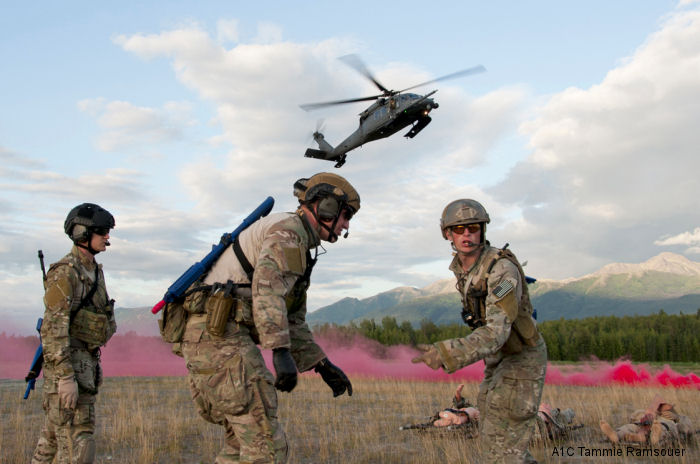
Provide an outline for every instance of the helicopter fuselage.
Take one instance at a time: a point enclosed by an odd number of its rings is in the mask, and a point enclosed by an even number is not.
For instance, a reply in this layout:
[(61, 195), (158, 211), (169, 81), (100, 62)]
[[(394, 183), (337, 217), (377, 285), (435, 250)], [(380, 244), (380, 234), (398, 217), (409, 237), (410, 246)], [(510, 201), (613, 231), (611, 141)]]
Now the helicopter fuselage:
[(399, 90), (390, 90), (379, 82), (357, 55), (347, 55), (339, 58), (373, 83), (383, 93), (376, 95), (300, 105), (302, 109), (308, 111), (330, 106), (365, 101), (374, 101), (371, 105), (360, 114), (359, 128), (335, 147), (326, 142), (323, 134), (318, 130), (312, 134), (320, 149), (307, 148), (304, 156), (314, 158), (336, 161), (336, 169), (344, 164), (347, 152), (368, 142), (387, 137), (410, 125), (411, 129), (403, 136), (413, 138), (431, 122), (429, 112), (439, 106), (431, 97), (437, 90), (421, 95), (406, 92), (406, 91), (435, 82), (477, 73), (484, 72), (485, 68), (481, 65), (459, 71)]
[(333, 151), (333, 155), (343, 154), (368, 142), (388, 137), (408, 126), (426, 121), (421, 129), (430, 122), (429, 114), (431, 110), (440, 106), (429, 96), (436, 92), (434, 91), (425, 96), (411, 93), (400, 94), (385, 98), (380, 98), (360, 114), (360, 124), (357, 130), (340, 143)]
[(433, 91), (425, 95), (406, 93), (380, 98), (360, 114), (359, 128), (334, 148), (325, 141), (323, 134), (318, 132), (314, 133), (314, 139), (319, 146), (320, 150), (307, 150), (307, 156), (337, 161), (342, 166), (346, 153), (368, 142), (388, 137), (408, 126), (413, 126), (404, 136), (412, 138), (430, 123), (431, 119), (428, 115), (431, 110), (440, 106), (430, 97), (437, 91)]

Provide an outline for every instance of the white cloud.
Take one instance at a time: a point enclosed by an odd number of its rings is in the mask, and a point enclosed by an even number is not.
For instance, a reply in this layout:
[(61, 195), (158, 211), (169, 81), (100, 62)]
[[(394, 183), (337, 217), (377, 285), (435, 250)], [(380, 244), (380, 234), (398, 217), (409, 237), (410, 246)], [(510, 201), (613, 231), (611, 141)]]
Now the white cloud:
[(78, 102), (78, 108), (87, 113), (97, 118), (97, 123), (104, 130), (98, 137), (96, 143), (98, 149), (108, 152), (122, 150), (128, 147), (139, 147), (151, 145), (163, 142), (172, 142), (182, 138), (185, 128), (196, 124), (191, 115), (192, 104), (185, 102), (167, 102), (162, 109), (135, 106), (131, 103), (123, 101), (114, 101), (108, 102), (99, 97), (98, 99), (88, 99)]
[[(353, 150), (341, 172), (359, 189), (364, 206), (351, 226), (350, 238), (329, 246), (314, 271), (310, 307), (329, 303), (343, 296), (364, 296), (400, 284), (422, 286), (447, 275), (451, 250), (438, 231), (439, 214), (453, 198), (478, 198), (490, 212), (489, 238), (495, 246), (508, 242), (522, 260), (529, 260), (528, 273), (538, 278), (579, 276), (611, 261), (645, 260), (653, 252), (652, 243), (690, 247), (685, 253), (697, 252), (697, 185), (699, 133), (694, 126), (700, 115), (700, 32), (698, 12), (677, 12), (631, 56), (590, 89), (569, 88), (548, 98), (536, 111), (528, 107), (533, 98), (525, 86), (502, 88), (474, 97), (444, 81), (436, 85), (439, 108), (432, 113), (433, 121), (415, 140), (404, 139), (400, 133)], [(57, 260), (70, 247), (61, 227), (68, 209), (89, 198), (114, 212), (118, 222), (109, 252), (99, 256), (109, 274), (110, 292), (123, 304), (133, 306), (154, 303), (172, 281), (269, 194), (277, 199), (276, 211), (293, 209), (296, 203), (291, 194), (294, 179), (332, 168), (332, 163), (302, 158), (318, 119), (325, 118), (325, 136), (334, 146), (358, 126), (357, 115), (367, 104), (349, 105), (325, 112), (304, 113), (298, 104), (376, 94), (377, 88), (336, 58), (363, 49), (356, 41), (342, 38), (304, 44), (285, 41), (277, 26), (259, 25), (257, 38), (243, 43), (237, 20), (225, 20), (211, 33), (196, 25), (157, 34), (118, 36), (114, 42), (142, 59), (168, 58), (178, 79), (215, 112), (207, 128), (211, 151), (194, 151), (183, 157), (168, 154), (168, 183), (145, 169), (114, 169), (64, 174), (0, 147), (0, 189), (5, 194), (0, 202), (0, 254), (4, 271), (14, 276), (26, 274), (39, 246), (51, 252), (49, 260)], [(192, 124), (197, 102), (148, 105), (95, 98), (80, 101), (80, 109), (95, 117), (101, 131), (97, 140), (100, 149), (139, 154), (145, 147), (166, 153), (162, 145), (179, 146)], [(435, 77), (405, 62), (370, 66), (384, 86), (400, 89)], [(5, 281), (2, 294), (21, 294), (32, 289), (22, 279)], [(529, 157), (508, 171), (520, 154), (517, 137), (530, 139)], [(38, 211), (30, 217), (14, 214), (18, 211)], [(692, 231), (669, 237), (669, 231)], [(537, 115), (521, 125), (526, 114)]]
[[(180, 80), (217, 106), (217, 120), (223, 131), (216, 141), (227, 140), (233, 148), (225, 160), (199, 157), (182, 169), (181, 179), (201, 209), (229, 209), (241, 204), (241, 199), (255, 190), (259, 198), (266, 193), (288, 197), (292, 181), (315, 171), (331, 169), (331, 164), (302, 158), (303, 150), (312, 144), (309, 135), (324, 112), (305, 113), (298, 108), (299, 103), (377, 93), (376, 88), (336, 58), (351, 51), (353, 44), (342, 40), (330, 40), (315, 44), (296, 44), (288, 42), (241, 44), (229, 49), (202, 34), (200, 30), (183, 29), (155, 35), (124, 37), (119, 42), (124, 48), (141, 56), (157, 57), (156, 51), (170, 58)], [(446, 85), (440, 85), (441, 106), (435, 113), (436, 121), (414, 140), (402, 140), (399, 134), (388, 140), (371, 143), (353, 152), (344, 173), (360, 184), (363, 194), (371, 194), (379, 177), (384, 185), (407, 184), (413, 175), (424, 176), (437, 164), (456, 173), (482, 162), (489, 150), (515, 121), (515, 110), (523, 97), (522, 91), (511, 89), (493, 93), (475, 100)], [(357, 127), (357, 114), (365, 105), (357, 104), (344, 107), (326, 121), (326, 136), (335, 145)], [(385, 69), (376, 70), (377, 78), (386, 85), (399, 88), (429, 79), (429, 75), (403, 64), (393, 64)], [(430, 164), (416, 171), (398, 170), (397, 166), (417, 166), (427, 160)]]
[(536, 231), (537, 242), (525, 241), (524, 246), (532, 252), (531, 262), (547, 277), (565, 277), (586, 262), (595, 267), (614, 260), (630, 261), (648, 259), (650, 251), (647, 245), (669, 230), (682, 230), (697, 225), (699, 219), (697, 205), (700, 162), (696, 147), (700, 145), (700, 133), (696, 126), (700, 116), (700, 18), (700, 11), (683, 11), (671, 16), (634, 54), (608, 73), (601, 83), (588, 89), (570, 88), (551, 97), (539, 110), (536, 118), (521, 125), (521, 133), (530, 138), (531, 155), (511, 171), (507, 178), (489, 191), (500, 201), (521, 205), (529, 236)]
[(282, 28), (274, 23), (268, 22), (259, 22), (258, 27), (257, 36), (253, 40), (254, 43), (277, 43), (282, 41)]
[(217, 37), (219, 42), (238, 42), (240, 34), (239, 27), (239, 21), (236, 19), (221, 19), (217, 21)]
[(700, 245), (700, 227), (696, 227), (692, 232), (688, 231), (669, 237), (654, 241), (655, 246), (656, 245), (662, 246), (677, 245), (696, 246)]

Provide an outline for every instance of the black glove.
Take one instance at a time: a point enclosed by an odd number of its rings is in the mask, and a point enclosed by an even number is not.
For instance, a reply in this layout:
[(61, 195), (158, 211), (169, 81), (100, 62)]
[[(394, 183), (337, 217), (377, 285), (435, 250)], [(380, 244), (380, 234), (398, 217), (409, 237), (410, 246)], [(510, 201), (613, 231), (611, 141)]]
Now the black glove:
[(315, 365), (314, 370), (321, 375), (324, 381), (329, 385), (333, 392), (333, 396), (336, 397), (343, 394), (347, 390), (349, 396), (352, 396), (352, 385), (348, 378), (341, 369), (336, 366), (329, 361), (328, 358), (325, 358)]
[(294, 361), (288, 348), (278, 348), (273, 350), (273, 365), (276, 373), (276, 377), (274, 385), (276, 389), (286, 392), (292, 391), (295, 387), (297, 383), (297, 369)]

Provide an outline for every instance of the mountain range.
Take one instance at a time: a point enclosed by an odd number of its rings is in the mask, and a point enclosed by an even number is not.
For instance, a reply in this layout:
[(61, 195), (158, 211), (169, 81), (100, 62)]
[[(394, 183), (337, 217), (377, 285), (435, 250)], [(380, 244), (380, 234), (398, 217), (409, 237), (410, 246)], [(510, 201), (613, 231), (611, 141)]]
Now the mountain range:
[[(563, 280), (539, 280), (529, 287), (533, 305), (537, 311), (537, 320), (567, 319), (611, 315), (645, 315), (657, 312), (662, 309), (669, 314), (693, 313), (700, 308), (700, 263), (691, 261), (681, 255), (665, 252), (639, 264), (613, 263), (585, 276)], [(396, 318), (398, 322), (408, 321), (416, 325), (426, 318), (439, 325), (460, 322), (461, 302), (455, 287), (455, 278), (437, 281), (423, 288), (407, 287), (398, 287), (364, 299), (345, 298), (308, 314), (307, 321), (311, 326), (326, 323), (346, 324), (352, 321), (358, 322), (364, 319), (373, 319), (378, 322), (387, 316)], [(148, 307), (137, 308), (117, 308), (116, 315), (120, 333), (131, 331), (141, 335), (158, 335), (156, 317), (151, 314)]]
[[(563, 318), (568, 319), (612, 315), (618, 316), (651, 314), (663, 309), (667, 313), (693, 313), (700, 308), (700, 263), (691, 261), (682, 255), (664, 252), (642, 263), (636, 264), (618, 263), (608, 264), (596, 272), (581, 277), (562, 280), (539, 280), (529, 287), (532, 300), (539, 321)], [(373, 319), (379, 323), (383, 317), (395, 317), (399, 322), (408, 321), (415, 324), (426, 318), (438, 324), (460, 323), (461, 302), (453, 278), (441, 280), (422, 288), (408, 287), (398, 287), (365, 299), (345, 298), (307, 315), (307, 320), (311, 326), (326, 323), (346, 324), (352, 321), (358, 322), (363, 319)]]

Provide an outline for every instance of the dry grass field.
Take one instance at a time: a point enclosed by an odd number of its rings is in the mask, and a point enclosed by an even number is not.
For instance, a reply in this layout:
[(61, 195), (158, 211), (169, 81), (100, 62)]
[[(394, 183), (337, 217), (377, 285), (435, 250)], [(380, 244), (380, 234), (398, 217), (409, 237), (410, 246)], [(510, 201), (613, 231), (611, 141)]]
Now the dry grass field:
[[(291, 394), (280, 394), (280, 413), (290, 444), (290, 463), (476, 463), (477, 441), (457, 432), (398, 431), (401, 424), (422, 422), (440, 408), (449, 406), (456, 384), (353, 378), (354, 392), (352, 399), (345, 396), (335, 399), (319, 377), (305, 375)], [(184, 377), (121, 377), (106, 379), (97, 403), (97, 463), (212, 463), (221, 445), (222, 433), (220, 428), (206, 423), (197, 416)], [(614, 457), (591, 457), (589, 454), (613, 449), (603, 441), (596, 424), (602, 417), (617, 426), (635, 409), (646, 406), (656, 393), (660, 393), (700, 427), (700, 392), (692, 389), (625, 387), (579, 387), (546, 385), (543, 400), (555, 406), (575, 408), (578, 421), (586, 425), (565, 443), (547, 443), (530, 449), (538, 460), (547, 463), (584, 462), (625, 463), (648, 462), (700, 463), (700, 450), (697, 443), (682, 446), (683, 458), (643, 458), (632, 456)], [(22, 400), (24, 381), (4, 380), (0, 382), (0, 462), (4, 464), (28, 463), (43, 420), (39, 387), (27, 401)], [(464, 395), (475, 399), (478, 384), (466, 384)], [(561, 454), (573, 456), (553, 456), (556, 449)]]

